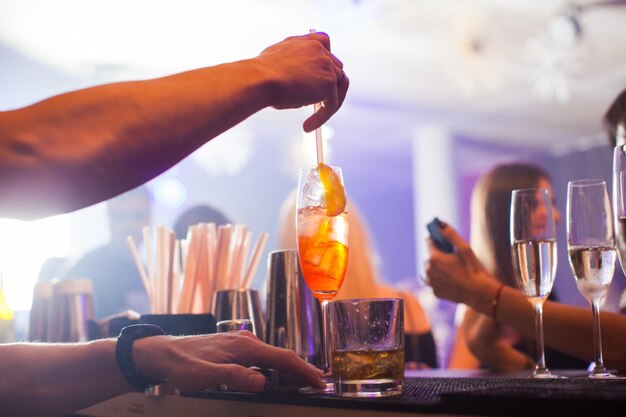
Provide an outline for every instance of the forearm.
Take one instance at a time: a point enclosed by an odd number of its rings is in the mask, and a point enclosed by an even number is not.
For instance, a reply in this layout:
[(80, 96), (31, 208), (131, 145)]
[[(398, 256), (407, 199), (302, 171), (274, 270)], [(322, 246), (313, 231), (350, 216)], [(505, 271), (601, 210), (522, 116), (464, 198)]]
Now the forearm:
[[(544, 339), (545, 345), (580, 358), (593, 361), (593, 342), (591, 308), (577, 307), (548, 301), (544, 305)], [(497, 320), (512, 327), (525, 336), (535, 338), (534, 310), (524, 295), (519, 291), (505, 286), (500, 296), (497, 311)], [(605, 364), (610, 367), (626, 371), (626, 356), (623, 352), (624, 338), (626, 331), (626, 321), (624, 317), (611, 313), (601, 313), (603, 351)], [(491, 314), (489, 304), (486, 297), (480, 296), (475, 298), (475, 308), (485, 314)]]
[(0, 176), (12, 180), (0, 182), (0, 194), (4, 196), (0, 204), (0, 215), (31, 218), (66, 212), (104, 200), (147, 181), (165, 170), (214, 137), (270, 104), (271, 73), (260, 64), (258, 58), (188, 72), (153, 80), (111, 84), (60, 95), (25, 108), (0, 114)]
[(532, 360), (522, 352), (518, 351), (513, 345), (516, 338), (512, 338), (505, 335), (506, 329), (491, 318), (490, 315), (480, 314), (470, 309), (467, 310), (460, 333), (462, 333), (466, 339), (469, 350), (478, 360), (481, 364), (493, 370), (506, 372), (520, 370), (528, 368)]
[(119, 372), (115, 360), (115, 340), (110, 339), (84, 344), (16, 344), (0, 345), (0, 385), (0, 416), (51, 416), (64, 414), (129, 391), (131, 389)]

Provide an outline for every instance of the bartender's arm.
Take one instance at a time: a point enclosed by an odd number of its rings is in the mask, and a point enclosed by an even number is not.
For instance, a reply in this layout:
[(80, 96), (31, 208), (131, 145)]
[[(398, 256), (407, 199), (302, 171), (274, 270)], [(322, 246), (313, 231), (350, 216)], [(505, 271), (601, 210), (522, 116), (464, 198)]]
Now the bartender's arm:
[[(431, 256), (427, 265), (427, 275), (436, 296), (453, 301), (464, 303), (480, 313), (491, 316), (493, 311), (494, 302), (500, 283), (484, 269), (474, 255), (468, 243), (451, 227), (447, 226), (441, 232), (458, 250), (453, 254), (445, 254), (431, 247)], [(592, 317), (589, 309), (547, 301), (544, 305), (544, 340), (546, 345), (558, 350), (589, 361), (593, 359)], [(534, 312), (532, 306), (521, 292), (506, 286), (500, 291), (495, 318), (498, 322), (508, 325), (527, 337), (535, 337)], [(611, 313), (602, 313), (603, 354), (605, 363), (608, 367), (626, 371), (626, 356), (624, 349), (626, 330), (626, 317)]]
[(342, 69), (343, 65), (330, 51), (330, 39), (321, 32), (299, 37), (293, 37), (268, 48), (255, 58), (186, 72), (153, 80), (114, 83), (58, 95), (24, 108), (0, 113), (0, 217), (31, 219), (67, 212), (102, 201), (142, 184), (168, 169), (211, 139), (265, 107), (272, 106), (280, 109), (295, 108), (321, 101), (326, 105), (304, 122), (304, 129), (310, 131), (321, 125), (337, 111), (345, 97), (349, 82)]
[[(59, 416), (133, 390), (118, 370), (115, 357), (116, 339), (107, 339), (83, 344), (53, 344), (21, 343), (0, 345), (0, 417), (39, 416)], [(179, 389), (190, 391), (201, 391), (223, 383), (244, 391), (262, 391), (265, 387), (265, 377), (259, 373), (246, 367), (254, 365), (265, 368), (274, 368), (292, 374), (318, 387), (325, 386), (320, 377), (323, 372), (308, 364), (291, 351), (270, 346), (260, 341), (249, 332), (239, 332), (190, 337), (156, 336), (135, 340), (132, 354), (136, 364), (143, 374), (156, 380), (166, 379)]]

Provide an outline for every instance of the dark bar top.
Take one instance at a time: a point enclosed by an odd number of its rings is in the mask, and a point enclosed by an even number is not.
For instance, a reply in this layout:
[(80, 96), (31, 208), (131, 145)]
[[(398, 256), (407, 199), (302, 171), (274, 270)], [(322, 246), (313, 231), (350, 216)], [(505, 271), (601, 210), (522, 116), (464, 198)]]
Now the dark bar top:
[(363, 399), (341, 398), (323, 395), (301, 395), (291, 389), (279, 389), (259, 394), (214, 391), (197, 394), (181, 394), (184, 396), (222, 400), (306, 406), (325, 407), (336, 409), (352, 409), (390, 411), (407, 413), (461, 415), (575, 417), (626, 415), (626, 380), (592, 380), (579, 372), (565, 379), (532, 379), (527, 376), (495, 375), (456, 377), (446, 377), (430, 376), (427, 371), (423, 376), (405, 378), (405, 393), (399, 397), (376, 399)]

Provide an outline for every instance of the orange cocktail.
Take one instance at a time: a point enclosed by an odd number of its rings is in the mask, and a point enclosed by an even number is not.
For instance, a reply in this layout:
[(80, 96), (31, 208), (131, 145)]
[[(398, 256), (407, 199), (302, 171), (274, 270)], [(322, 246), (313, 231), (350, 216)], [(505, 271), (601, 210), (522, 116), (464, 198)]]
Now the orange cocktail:
[(303, 274), (309, 288), (320, 301), (333, 299), (341, 287), (345, 275), (348, 257), (347, 236), (347, 212), (331, 217), (327, 216), (326, 209), (319, 207), (305, 207), (298, 209), (297, 216), (298, 244), (298, 251)]
[[(346, 208), (346, 199), (341, 168), (333, 167), (320, 163), (314, 168), (301, 168), (298, 188), (296, 224), (298, 243), (298, 254), (303, 275), (308, 287), (321, 303), (324, 340), (323, 361), (322, 368), (326, 371), (330, 371), (330, 362), (328, 308), (329, 301), (335, 297), (343, 282), (346, 271), (348, 255), (348, 216)], [(332, 379), (328, 373), (325, 377), (328, 386), (321, 392), (332, 393)]]

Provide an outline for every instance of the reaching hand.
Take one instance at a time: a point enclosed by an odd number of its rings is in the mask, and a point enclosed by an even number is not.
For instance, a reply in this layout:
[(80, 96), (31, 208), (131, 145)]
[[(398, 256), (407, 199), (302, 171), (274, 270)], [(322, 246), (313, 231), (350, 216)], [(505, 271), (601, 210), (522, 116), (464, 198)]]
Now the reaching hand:
[(432, 242), (429, 246), (430, 257), (426, 264), (426, 274), (436, 296), (456, 302), (470, 304), (474, 295), (485, 290), (484, 286), (498, 286), (495, 278), (488, 273), (476, 257), (468, 243), (449, 225), (441, 229), (442, 234), (457, 250), (451, 254), (444, 253), (436, 249)]
[(248, 367), (255, 366), (266, 368), (274, 368), (300, 378), (317, 387), (325, 387), (321, 379), (322, 371), (305, 362), (293, 352), (265, 344), (248, 331), (241, 331), (199, 336), (184, 337), (160, 336), (145, 338), (135, 342), (134, 355), (137, 365), (145, 374), (157, 379), (167, 378), (177, 388), (189, 391), (201, 391), (222, 384), (244, 391), (262, 391), (265, 387), (265, 376)]
[(259, 57), (261, 61), (267, 64), (266, 68), (273, 73), (271, 78), (275, 80), (272, 105), (279, 109), (296, 108), (319, 102), (323, 103), (322, 107), (304, 122), (303, 127), (305, 131), (310, 132), (325, 123), (341, 106), (346, 96), (350, 81), (343, 70), (343, 63), (330, 52), (330, 40), (327, 34), (320, 32), (309, 34), (309, 35), (290, 37), (279, 43), (266, 48)]

